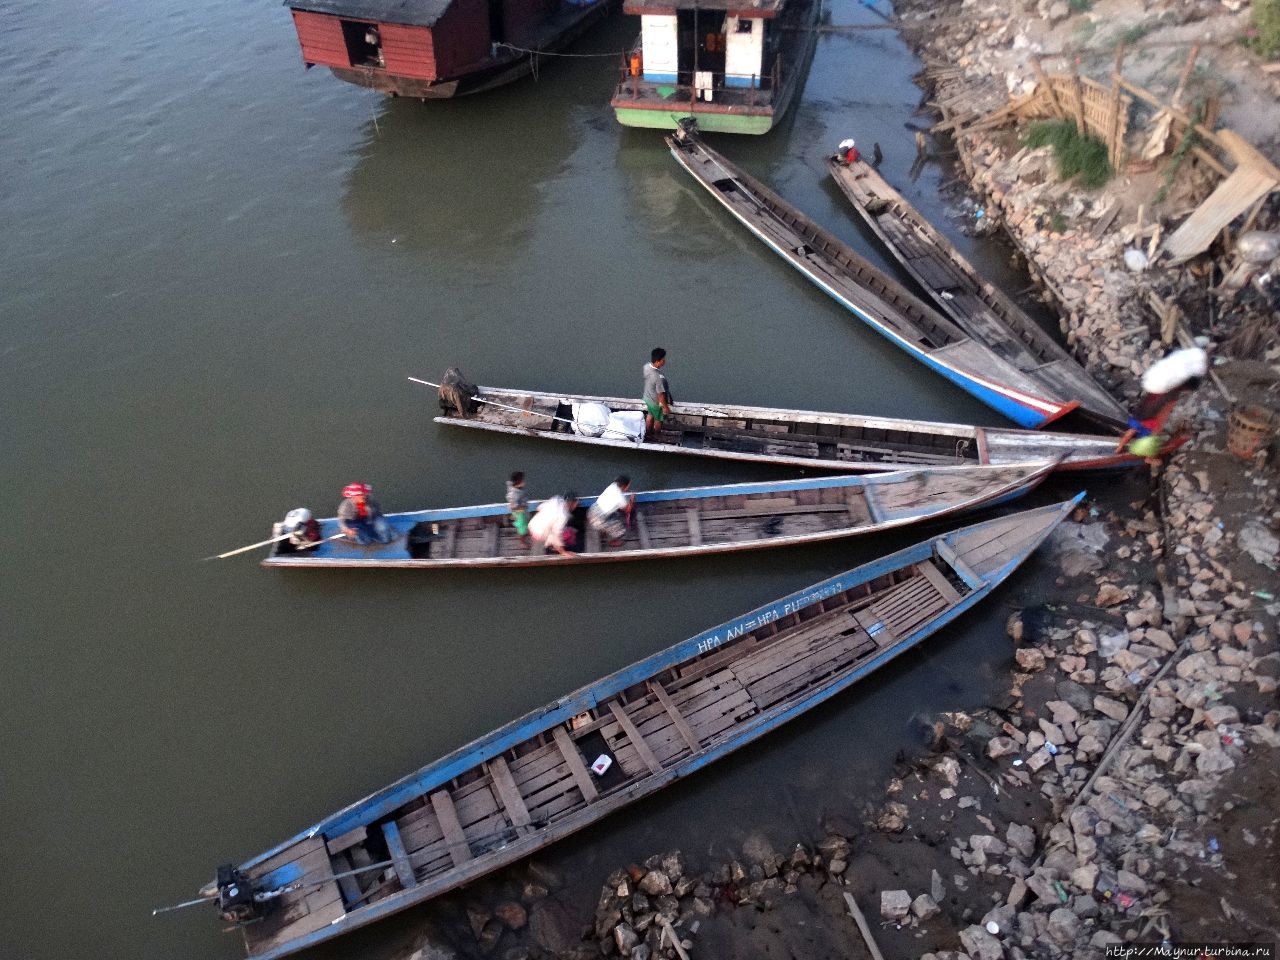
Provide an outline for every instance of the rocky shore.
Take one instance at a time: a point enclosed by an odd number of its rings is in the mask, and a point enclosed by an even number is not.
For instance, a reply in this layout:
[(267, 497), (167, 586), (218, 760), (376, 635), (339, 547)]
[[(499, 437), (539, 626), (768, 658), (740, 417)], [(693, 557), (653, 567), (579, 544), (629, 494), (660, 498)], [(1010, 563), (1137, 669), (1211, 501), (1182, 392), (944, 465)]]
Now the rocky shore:
[[(993, 229), (1002, 229), (1058, 311), (1068, 344), (1098, 379), (1126, 400), (1134, 398), (1142, 371), (1171, 348), (1161, 341), (1162, 312), (1177, 308), (1184, 334), (1212, 351), (1215, 377), (1179, 410), (1194, 436), (1182, 450), (1154, 470), (1149, 494), (1119, 507), (1083, 506), (1048, 544), (1059, 574), (1050, 597), (1009, 617), (1009, 686), (997, 703), (936, 716), (931, 750), (902, 759), (879, 807), (831, 813), (815, 832), (822, 840), (778, 851), (754, 834), (738, 857), (692, 872), (679, 851), (657, 852), (643, 863), (621, 866), (604, 881), (591, 926), (576, 925), (535, 876), (512, 902), (469, 915), (475, 953), (513, 960), (534, 957), (845, 957), (1002, 958), (1101, 957), (1108, 945), (1130, 942), (1280, 940), (1280, 771), (1280, 684), (1277, 469), (1266, 448), (1247, 461), (1226, 450), (1227, 419), (1238, 398), (1280, 401), (1280, 350), (1268, 292), (1250, 287), (1224, 299), (1206, 292), (1218, 274), (1211, 262), (1133, 270), (1124, 253), (1155, 247), (1147, 241), (1185, 197), (1154, 205), (1145, 222), (1131, 214), (1145, 184), (1124, 172), (1103, 192), (1084, 192), (1056, 181), (1048, 148), (1029, 150), (1010, 129), (959, 138), (960, 186)], [(1087, 4), (964, 3), (898, 5), (901, 18), (936, 17), (940, 26), (918, 36), (920, 56), (1019, 86), (1027, 74), (1027, 51), (1065, 33)], [(1159, 29), (1191, 31), (1215, 10), (1173, 3)], [(414, 960), (454, 955), (423, 944)], [(1280, 218), (1266, 206), (1256, 226), (1272, 227)]]

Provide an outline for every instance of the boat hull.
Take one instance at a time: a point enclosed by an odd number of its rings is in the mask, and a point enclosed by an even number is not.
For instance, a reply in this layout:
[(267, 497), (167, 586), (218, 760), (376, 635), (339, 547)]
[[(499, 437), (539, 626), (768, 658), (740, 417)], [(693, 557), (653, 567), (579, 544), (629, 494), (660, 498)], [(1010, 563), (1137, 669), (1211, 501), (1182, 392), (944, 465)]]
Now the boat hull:
[[(476, 413), (464, 418), (453, 413), (435, 418), (438, 423), (508, 434), (643, 452), (702, 457), (855, 473), (869, 473), (916, 468), (922, 465), (996, 465), (1042, 459), (1059, 459), (1058, 471), (1084, 471), (1126, 469), (1144, 464), (1142, 458), (1117, 450), (1115, 438), (1002, 428), (990, 428), (883, 417), (725, 404), (675, 403), (669, 429), (650, 442), (580, 435), (568, 425), (552, 419), (551, 414), (570, 416), (573, 404), (600, 404), (615, 412), (643, 412), (644, 405), (639, 399), (530, 391), (496, 387), (478, 387), (478, 396), (496, 402), (479, 404)], [(712, 444), (710, 434), (726, 425), (763, 424), (756, 436), (746, 438), (757, 443), (755, 449), (744, 448), (745, 441)], [(798, 434), (815, 441), (801, 446), (789, 441)]]
[[(297, 569), (366, 568), (441, 569), (552, 566), (721, 554), (811, 544), (884, 531), (1003, 503), (1029, 492), (1052, 471), (1055, 460), (1031, 465), (952, 467), (878, 474), (635, 493), (635, 524), (614, 547), (588, 527), (581, 531), (584, 541), (581, 550), (564, 555), (523, 543), (510, 525), (506, 504), (389, 514), (386, 519), (396, 538), (389, 543), (364, 546), (327, 539), (341, 532), (336, 518), (320, 521), (321, 544), (300, 551), (279, 543), (262, 565)], [(413, 544), (414, 531), (435, 528), (424, 547)], [(596, 498), (583, 498), (581, 508), (589, 508)], [(277, 523), (273, 537), (287, 532)]]
[[(1078, 503), (1077, 499), (988, 521), (933, 538), (780, 599), (688, 639), (522, 717), (327, 818), (239, 868), (255, 889), (282, 889), (278, 912), (243, 927), (251, 958), (269, 960), (309, 947), (441, 894), (521, 858), (733, 752), (853, 685), (968, 611), (1010, 575)], [(395, 873), (376, 863), (383, 879), (368, 891), (352, 890), (350, 910), (335, 884), (334, 861), (378, 831), (386, 835)], [(517, 786), (517, 776), (560, 755), (573, 772), (537, 774), (537, 789), (546, 794), (547, 776), (563, 776), (569, 799), (544, 821), (530, 816), (531, 795)], [(593, 779), (583, 764), (598, 734), (621, 780)], [(479, 792), (507, 826), (495, 831), (491, 820), (472, 821)], [(738, 676), (741, 692), (729, 692), (730, 676)], [(471, 837), (458, 825), (465, 820), (475, 823)], [(464, 798), (474, 811), (457, 817)], [(315, 904), (316, 916), (308, 914), (307, 897)]]
[(1020, 371), (921, 302), (847, 246), (701, 142), (693, 131), (682, 129), (667, 141), (674, 158), (714, 199), (779, 256), (863, 322), (939, 374), (1022, 427), (1033, 429), (1044, 427), (1080, 406), (1078, 400), (1047, 397)]

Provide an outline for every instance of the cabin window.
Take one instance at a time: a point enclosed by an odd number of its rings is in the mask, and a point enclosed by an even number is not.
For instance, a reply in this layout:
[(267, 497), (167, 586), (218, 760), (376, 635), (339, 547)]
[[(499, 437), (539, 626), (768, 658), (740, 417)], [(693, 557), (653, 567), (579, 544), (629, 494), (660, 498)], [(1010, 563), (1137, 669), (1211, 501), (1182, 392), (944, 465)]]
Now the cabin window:
[(341, 24), (343, 37), (351, 66), (385, 67), (385, 60), (382, 49), (380, 30), (377, 24), (358, 21), (342, 20)]
[(750, 19), (738, 19), (737, 22), (736, 32), (739, 34), (751, 34), (753, 30), (753, 21)]

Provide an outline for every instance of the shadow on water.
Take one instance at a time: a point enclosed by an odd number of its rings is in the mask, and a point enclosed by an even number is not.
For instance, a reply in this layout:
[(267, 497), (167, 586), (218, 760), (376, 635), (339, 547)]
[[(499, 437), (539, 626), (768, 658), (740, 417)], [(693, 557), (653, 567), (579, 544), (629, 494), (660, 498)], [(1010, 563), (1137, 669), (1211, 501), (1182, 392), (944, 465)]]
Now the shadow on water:
[(535, 186), (558, 173), (579, 144), (582, 134), (565, 110), (532, 109), (547, 83), (522, 85), (476, 99), (427, 104), (404, 100), (387, 100), (365, 128), (365, 141), (344, 186), (342, 207), (353, 232), (364, 242), (381, 247), (390, 242), (422, 259), (464, 267), (501, 249), (521, 249), (533, 242), (538, 208), (544, 196)]

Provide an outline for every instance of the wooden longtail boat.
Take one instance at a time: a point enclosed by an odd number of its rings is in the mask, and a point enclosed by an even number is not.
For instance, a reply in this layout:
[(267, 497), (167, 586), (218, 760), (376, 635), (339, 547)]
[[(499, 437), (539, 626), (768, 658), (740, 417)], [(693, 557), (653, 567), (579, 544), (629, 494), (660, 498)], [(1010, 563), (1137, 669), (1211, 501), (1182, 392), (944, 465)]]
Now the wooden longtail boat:
[(971, 608), (1018, 567), (1080, 500), (1012, 514), (941, 535), (809, 587), (685, 640), (520, 718), (313, 825), (287, 841), (237, 867), (224, 866), (200, 894), (216, 902), (224, 918), (239, 920), (250, 958), (268, 960), (320, 943), (446, 892), (530, 854), (740, 747), (844, 690)]
[(827, 161), (831, 175), (865, 222), (947, 316), (968, 335), (993, 348), (1023, 371), (1033, 371), (1037, 379), (1053, 384), (1058, 393), (1080, 399), (1080, 412), (1105, 426), (1123, 425), (1128, 417), (1121, 405), (1078, 364), (1072, 356), (998, 288), (980, 276), (968, 261), (871, 166), (863, 160), (847, 166), (832, 158)]
[(654, 441), (641, 442), (642, 426), (633, 430), (626, 423), (597, 437), (577, 432), (574, 410), (582, 405), (604, 405), (618, 418), (644, 418), (642, 400), (479, 386), (476, 395), (482, 401), (475, 412), (463, 417), (451, 409), (435, 419), (439, 423), (511, 434), (640, 451), (688, 455), (863, 473), (904, 469), (924, 465), (1004, 465), (1035, 460), (1062, 458), (1058, 470), (1116, 469), (1140, 465), (1143, 459), (1116, 450), (1116, 438), (808, 411), (724, 404), (678, 403)]
[[(1054, 468), (1053, 460), (1007, 466), (929, 468), (863, 477), (851, 476), (636, 492), (632, 526), (619, 546), (611, 547), (590, 524), (582, 525), (582, 551), (566, 556), (547, 552), (540, 544), (524, 545), (509, 522), (506, 504), (390, 514), (386, 518), (397, 536), (390, 544), (363, 546), (332, 540), (299, 551), (279, 542), (262, 565), (303, 568), (364, 567), (516, 567), (677, 557), (788, 546), (877, 532), (1007, 501), (1028, 492)], [(319, 521), (322, 539), (340, 533), (337, 519)], [(580, 513), (595, 501), (593, 497), (581, 499)], [(278, 523), (272, 535), (287, 532)]]
[(666, 140), (675, 159), (718, 201), (770, 248), (861, 320), (943, 376), (1023, 427), (1039, 428), (1078, 408), (1081, 399), (1036, 368), (1024, 369), (1002, 353), (1000, 344), (990, 345), (975, 338), (925, 304), (846, 245), (705, 144), (689, 126), (682, 126)]

